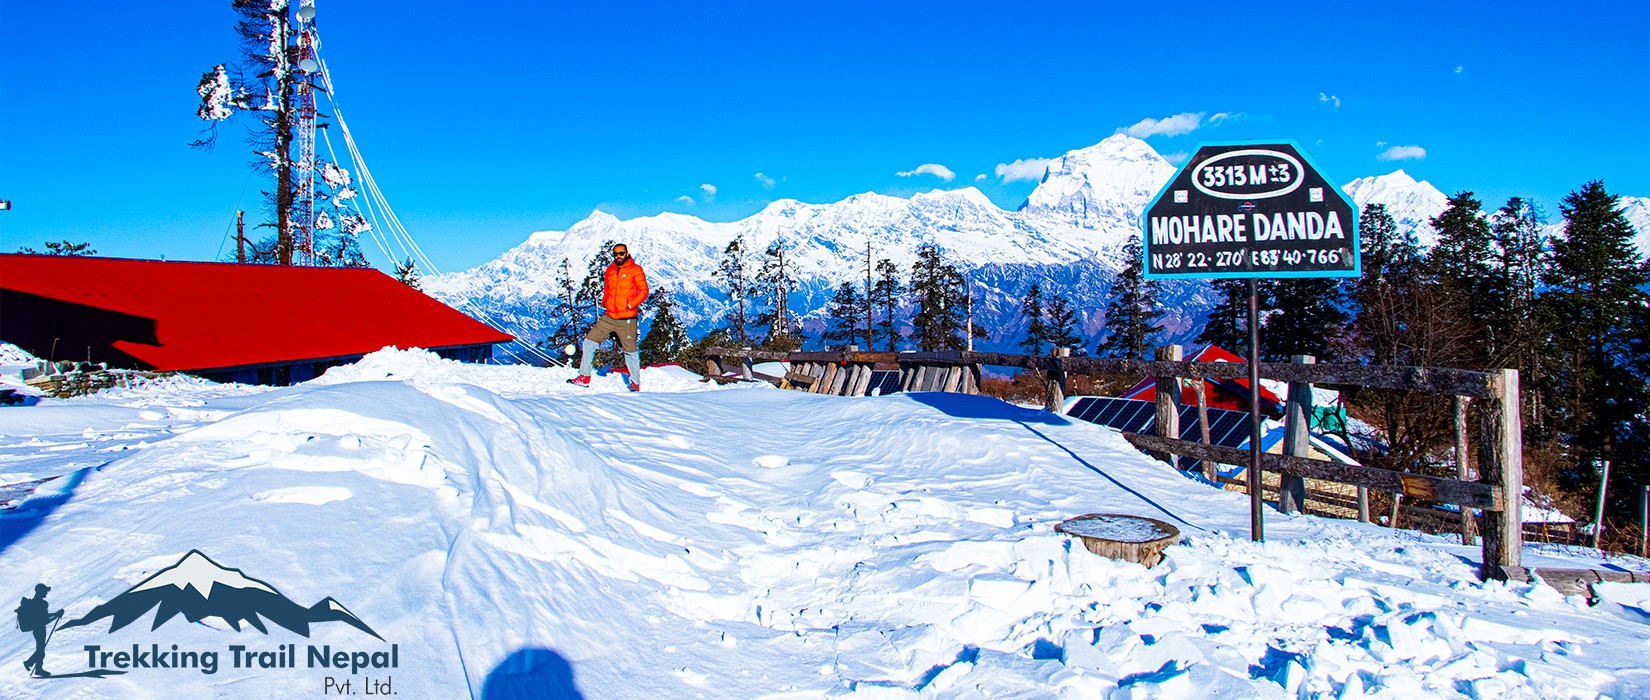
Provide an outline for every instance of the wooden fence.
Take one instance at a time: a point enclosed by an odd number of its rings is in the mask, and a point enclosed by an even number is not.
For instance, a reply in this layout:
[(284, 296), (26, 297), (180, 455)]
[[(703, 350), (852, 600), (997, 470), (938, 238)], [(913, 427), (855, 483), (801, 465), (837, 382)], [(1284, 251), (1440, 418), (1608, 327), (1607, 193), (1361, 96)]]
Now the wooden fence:
[[(1329, 481), (1416, 499), (1482, 510), (1483, 577), (1527, 580), (1529, 573), (1521, 565), (1522, 428), (1519, 406), (1519, 375), (1514, 369), (1479, 372), (1445, 368), (1320, 364), (1299, 356), (1292, 363), (1259, 363), (1260, 377), (1291, 383), (1284, 454), (1261, 454), (1261, 469), (1283, 475), (1279, 504), (1285, 511), (1303, 507), (1305, 479)], [(745, 378), (752, 378), (751, 361), (784, 361), (792, 366), (785, 376), (772, 380), (783, 387), (832, 395), (862, 396), (874, 367), (899, 367), (901, 390), (977, 393), (982, 366), (989, 365), (1043, 371), (1049, 388), (1046, 409), (1062, 411), (1068, 373), (1154, 376), (1159, 386), (1179, 386), (1179, 379), (1248, 379), (1247, 363), (1180, 361), (1180, 346), (1159, 347), (1156, 360), (1149, 361), (1051, 355), (1041, 356), (961, 351), (891, 353), (848, 351), (787, 353), (711, 347), (708, 371), (715, 376), (724, 375), (727, 360), (741, 360)], [(1335, 462), (1306, 457), (1304, 420), (1310, 413), (1310, 385), (1374, 388), (1454, 396), (1455, 404), (1457, 478), (1446, 478)], [(1178, 411), (1179, 391), (1159, 391), (1155, 434), (1123, 433), (1128, 442), (1172, 461), (1179, 455), (1217, 464), (1249, 465), (1249, 450), (1179, 439)], [(1468, 479), (1468, 404), (1478, 400), (1478, 479)], [(1464, 542), (1473, 540), (1474, 518), (1461, 516)]]

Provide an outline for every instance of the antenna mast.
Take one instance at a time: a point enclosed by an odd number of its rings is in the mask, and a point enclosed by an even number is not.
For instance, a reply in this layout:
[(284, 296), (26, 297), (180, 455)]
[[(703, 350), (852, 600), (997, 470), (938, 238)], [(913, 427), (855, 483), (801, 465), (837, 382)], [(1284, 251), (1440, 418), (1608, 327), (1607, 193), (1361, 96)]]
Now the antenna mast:
[(294, 49), (297, 69), (302, 73), (296, 84), (298, 157), (295, 164), (297, 171), (297, 192), (293, 203), (295, 264), (313, 265), (317, 262), (314, 247), (315, 203), (315, 135), (317, 114), (312, 75), (319, 67), (315, 52), (316, 35), (313, 21), (315, 14), (314, 0), (301, 0), (297, 13), (299, 28)]

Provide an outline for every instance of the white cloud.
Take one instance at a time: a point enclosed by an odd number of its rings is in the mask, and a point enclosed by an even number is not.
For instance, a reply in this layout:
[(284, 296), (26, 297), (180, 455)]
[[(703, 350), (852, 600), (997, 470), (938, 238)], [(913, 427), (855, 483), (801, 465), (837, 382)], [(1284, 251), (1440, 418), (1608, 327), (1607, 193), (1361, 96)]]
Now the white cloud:
[(983, 173), (979, 173), (974, 180), (976, 182), (981, 182), (987, 180), (987, 175)]
[(1245, 115), (1242, 113), (1235, 113), (1219, 112), (1209, 117), (1207, 121), (1209, 126), (1215, 126), (1225, 121), (1240, 118)]
[(940, 178), (945, 181), (949, 182), (955, 178), (954, 172), (943, 165), (931, 163), (925, 163), (912, 170), (897, 172), (896, 175), (900, 177), (910, 177), (921, 174), (932, 175)]
[(1320, 92), (1320, 102), (1331, 104), (1331, 109), (1338, 109), (1342, 103), (1341, 99), (1337, 96)]
[(1464, 73), (1464, 65), (1459, 65), (1454, 68), (1454, 73), (1459, 74)]
[(1384, 151), (1376, 157), (1380, 161), (1411, 160), (1423, 160), (1426, 156), (1426, 152), (1424, 148), (1416, 145), (1408, 145), (1406, 146), (1394, 146)]
[(1190, 154), (1185, 151), (1163, 154), (1161, 155), (1169, 163), (1177, 165), (1184, 163), (1188, 159)]
[(697, 203), (695, 201), (691, 196), (683, 195), (679, 197), (674, 201), (686, 204), (688, 206), (693, 206)]
[(1143, 139), (1153, 136), (1175, 136), (1189, 133), (1201, 127), (1204, 112), (1192, 113), (1188, 112), (1178, 114), (1160, 119), (1146, 118), (1129, 127), (1118, 129), (1118, 133), (1125, 133), (1130, 136)]
[(995, 168), (995, 173), (1003, 182), (1022, 181), (1040, 181), (1045, 173), (1052, 159), (1044, 158), (1034, 158), (1030, 159), (1020, 159), (1008, 164), (998, 164)]
[(775, 179), (765, 175), (764, 173), (758, 172), (753, 176), (759, 184), (765, 189), (773, 189), (776, 183)]
[(708, 184), (702, 184), (698, 187), (704, 194), (705, 198), (708, 200), (713, 199), (717, 193), (718, 189), (715, 185)]
[(1388, 142), (1380, 140), (1375, 143), (1376, 148), (1382, 148), (1386, 146)]

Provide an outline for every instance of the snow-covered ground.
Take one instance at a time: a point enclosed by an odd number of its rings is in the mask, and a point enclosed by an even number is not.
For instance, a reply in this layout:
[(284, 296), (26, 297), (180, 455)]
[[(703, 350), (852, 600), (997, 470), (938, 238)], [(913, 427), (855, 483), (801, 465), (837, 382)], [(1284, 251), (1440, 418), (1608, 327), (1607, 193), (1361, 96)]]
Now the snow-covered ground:
[[(570, 370), (452, 364), (423, 351), (387, 350), (301, 386), (271, 390), (177, 379), (76, 399), (0, 409), (0, 482), (56, 477), (0, 519), (0, 592), (23, 596), (45, 581), (53, 607), (76, 619), (196, 550), (306, 606), (330, 597), (383, 639), (344, 624), (316, 623), (307, 640), (281, 627), (234, 632), (217, 617), (152, 626), (153, 612), (113, 633), (105, 621), (56, 632), (45, 665), (58, 674), (90, 670), (86, 648), (216, 650), (224, 656), (216, 670), (135, 668), (107, 678), (25, 679), (20, 663), (35, 647), (27, 633), (0, 634), (0, 697), (322, 697), (328, 679), (392, 683), (400, 697), (1068, 697), (1650, 697), (1650, 585), (1610, 585), (1598, 606), (1534, 585), (1478, 582), (1476, 549), (1441, 538), (1340, 521), (1267, 513), (1267, 543), (1247, 541), (1247, 497), (1200, 486), (1137, 452), (1111, 430), (983, 397), (931, 394), (846, 398), (774, 390), (764, 385), (707, 386), (677, 367), (644, 370), (642, 394), (626, 393), (618, 377), (598, 377), (590, 390), (564, 385)], [(1186, 536), (1155, 569), (1099, 558), (1052, 528), (1065, 517), (1094, 512), (1146, 515), (1177, 525)], [(306, 646), (395, 654), (395, 669), (308, 669)], [(298, 668), (232, 668), (230, 645), (268, 651), (296, 643)], [(1602, 562), (1579, 549), (1528, 550), (1527, 566), (1646, 566), (1634, 558)]]

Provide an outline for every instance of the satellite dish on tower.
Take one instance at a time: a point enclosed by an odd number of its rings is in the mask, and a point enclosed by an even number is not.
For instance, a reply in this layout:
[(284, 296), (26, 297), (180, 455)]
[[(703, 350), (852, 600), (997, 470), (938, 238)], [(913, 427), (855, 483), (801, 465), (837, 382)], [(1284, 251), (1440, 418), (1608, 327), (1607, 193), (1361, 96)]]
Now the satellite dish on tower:
[(319, 68), (318, 63), (313, 58), (305, 57), (298, 62), (298, 67), (303, 71), (307, 73), (313, 73)]
[(300, 7), (297, 13), (298, 18), (302, 21), (307, 22), (312, 21), (316, 13), (315, 7), (311, 4), (305, 4)]

